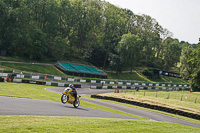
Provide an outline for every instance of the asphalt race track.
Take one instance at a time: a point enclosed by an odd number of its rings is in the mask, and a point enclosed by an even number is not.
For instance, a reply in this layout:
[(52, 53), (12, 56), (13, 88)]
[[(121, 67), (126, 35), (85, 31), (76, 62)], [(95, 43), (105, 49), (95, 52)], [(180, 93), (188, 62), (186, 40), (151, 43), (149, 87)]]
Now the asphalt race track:
[[(131, 117), (104, 111), (101, 111), (80, 106), (76, 109), (77, 108), (74, 108), (72, 104), (64, 104), (57, 102), (48, 101), (22, 98), (8, 97), (6, 97), (0, 96), (0, 116), (10, 116), (15, 115), (26, 116), (68, 116), (89, 117), (96, 117), (111, 118), (132, 119), (137, 119), (132, 117)], [(169, 116), (157, 113), (129, 107), (124, 106), (107, 102), (98, 101), (93, 99), (81, 98), (81, 100), (83, 100), (100, 105), (107, 107), (125, 112), (153, 120), (156, 121), (168, 122), (186, 125), (200, 128), (200, 125), (179, 119)], [(96, 94), (110, 92), (114, 92), (110, 90), (103, 90), (84, 88), (80, 88), (78, 89), (77, 90), (78, 94), (82, 95), (87, 94)], [(54, 92), (60, 94), (63, 92), (64, 88), (47, 88), (46, 90)]]
[(96, 110), (84, 107), (79, 106), (79, 108), (74, 108), (72, 104), (64, 104), (56, 102), (40, 100), (30, 99), (22, 98), (8, 97), (4, 97), (0, 96), (0, 104), (1, 106), (0, 111), (0, 115), (9, 116), (16, 115), (25, 116), (23, 115), (32, 116), (70, 116), (89, 117), (96, 117), (113, 118), (132, 119), (136, 119), (131, 117), (112, 113), (109, 112)]
[[(200, 125), (198, 124), (193, 123), (180, 119), (166, 115), (149, 111), (139, 109), (135, 108), (128, 107), (112, 103), (100, 101), (98, 100), (85, 98), (81, 98), (81, 100), (87, 101), (93, 103), (103, 106), (107, 107), (121, 111), (135, 115), (146, 118), (151, 120), (156, 121), (168, 122), (173, 123), (186, 125), (200, 128)], [(77, 91), (79, 95), (83, 95), (86, 94), (90, 95), (93, 94), (97, 94), (109, 92), (113, 92), (113, 90), (108, 90), (96, 89), (82, 88), (78, 88)], [(46, 90), (60, 94), (63, 92), (64, 88), (47, 88)]]

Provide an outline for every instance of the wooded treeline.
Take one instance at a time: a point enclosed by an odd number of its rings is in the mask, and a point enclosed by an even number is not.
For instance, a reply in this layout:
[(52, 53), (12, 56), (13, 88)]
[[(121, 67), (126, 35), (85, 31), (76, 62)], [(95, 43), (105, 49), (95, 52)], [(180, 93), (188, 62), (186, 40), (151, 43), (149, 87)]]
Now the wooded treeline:
[(0, 0), (0, 50), (6, 50), (8, 55), (13, 56), (25, 57), (31, 60), (41, 60), (50, 59), (55, 61), (58, 60), (70, 60), (78, 58), (78, 59), (87, 61), (98, 67), (108, 67), (117, 72), (127, 69), (132, 69), (137, 66), (141, 66), (158, 68), (162, 70), (167, 70), (176, 65), (176, 63), (181, 62), (181, 72), (184, 77), (190, 79), (194, 84), (192, 85), (200, 90), (200, 85), (199, 78), (200, 72), (199, 68), (200, 64), (199, 54), (200, 48), (195, 45), (190, 45), (182, 40), (179, 44), (179, 40), (172, 38), (172, 33), (165, 29), (154, 19), (146, 15), (136, 15), (130, 10), (117, 7), (107, 2), (99, 0)]
[(48, 58), (56, 60), (62, 60), (80, 57), (99, 67), (109, 66), (119, 71), (125, 68), (133, 69), (136, 65), (156, 67), (162, 69), (168, 69), (176, 64), (179, 60), (181, 49), (178, 40), (171, 38), (171, 34), (168, 30), (163, 28), (156, 20), (146, 15), (137, 15), (127, 9), (122, 9), (104, 1), (96, 0), (0, 0), (0, 49), (7, 51), (8, 55), (22, 57), (26, 57), (32, 60), (38, 60)]

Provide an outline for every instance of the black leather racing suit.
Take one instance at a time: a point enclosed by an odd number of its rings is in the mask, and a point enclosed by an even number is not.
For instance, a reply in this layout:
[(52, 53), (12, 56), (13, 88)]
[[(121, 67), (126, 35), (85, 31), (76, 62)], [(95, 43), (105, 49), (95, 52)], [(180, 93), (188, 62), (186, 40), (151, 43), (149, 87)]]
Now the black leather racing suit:
[(77, 101), (77, 92), (75, 88), (73, 87), (72, 89), (75, 99), (74, 103), (75, 102)]

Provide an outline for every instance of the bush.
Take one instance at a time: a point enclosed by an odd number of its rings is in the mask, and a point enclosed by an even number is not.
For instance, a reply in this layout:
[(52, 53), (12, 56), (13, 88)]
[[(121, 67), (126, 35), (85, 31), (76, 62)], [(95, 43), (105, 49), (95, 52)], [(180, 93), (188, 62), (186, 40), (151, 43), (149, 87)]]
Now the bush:
[(154, 75), (152, 71), (150, 71), (146, 68), (145, 67), (142, 71), (142, 73), (146, 76), (153, 76)]

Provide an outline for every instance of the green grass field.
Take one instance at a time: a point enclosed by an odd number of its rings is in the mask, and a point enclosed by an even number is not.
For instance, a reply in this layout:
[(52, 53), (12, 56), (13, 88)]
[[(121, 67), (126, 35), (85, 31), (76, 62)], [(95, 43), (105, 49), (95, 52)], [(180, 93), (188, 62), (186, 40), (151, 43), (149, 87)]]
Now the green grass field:
[(171, 133), (175, 132), (182, 133), (198, 133), (200, 132), (200, 128), (191, 127), (177, 124), (161, 122), (148, 121), (142, 120), (143, 121), (136, 120), (132, 120), (104, 118), (96, 118), (74, 117), (47, 117), (25, 116), (1, 116), (0, 127), (0, 132), (12, 133), (15, 132), (42, 132), (47, 133), (45, 132), (52, 133), (60, 133), (65, 132), (72, 133), (70, 132), (79, 133), (109, 133), (113, 132), (118, 133)]
[(108, 73), (108, 78), (110, 79), (114, 79), (129, 80), (133, 80), (146, 81), (146, 80), (140, 77), (134, 72), (132, 73), (124, 73), (120, 74), (112, 73)]
[(29, 62), (30, 60), (20, 58), (16, 57), (12, 57), (4, 56), (0, 56), (0, 60), (3, 61), (14, 61), (25, 62)]
[(29, 64), (14, 63), (10, 63), (4, 62), (2, 64), (1, 62), (0, 69), (1, 69), (5, 71), (10, 71), (14, 70), (18, 72), (22, 72), (26, 71), (27, 72), (31, 72), (45, 74), (53, 75), (66, 76), (65, 74), (60, 71), (55, 67), (50, 65), (45, 65)]
[(157, 82), (161, 82), (176, 83), (188, 83), (188, 81), (182, 79), (171, 77), (165, 76), (161, 76), (161, 78), (157, 79), (159, 78), (155, 79), (149, 79), (143, 75), (142, 75), (138, 73), (134, 72), (130, 73), (129, 72), (125, 73), (118, 74), (114, 73), (108, 73), (108, 79), (113, 79), (128, 80), (136, 80), (146, 82), (152, 82), (150, 83)]
[(61, 96), (60, 95), (49, 91), (45, 90), (46, 87), (50, 87), (49, 86), (37, 85), (32, 84), (18, 83), (0, 83), (0, 96), (8, 96), (15, 97), (28, 98), (35, 99), (46, 100), (60, 102), (60, 99), (57, 98)]
[[(181, 101), (196, 105), (197, 103), (197, 105), (200, 104), (200, 95), (197, 93), (189, 93), (189, 91), (164, 91), (150, 92), (146, 91), (145, 94), (140, 92), (135, 92), (131, 94), (133, 94), (142, 98), (142, 97), (145, 98), (145, 97), (158, 98), (164, 99), (175, 100), (180, 101), (182, 103)], [(200, 111), (200, 108), (199, 109)]]

